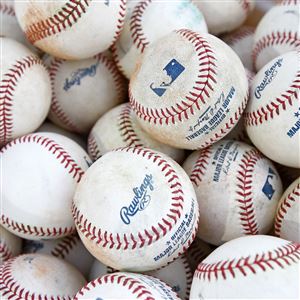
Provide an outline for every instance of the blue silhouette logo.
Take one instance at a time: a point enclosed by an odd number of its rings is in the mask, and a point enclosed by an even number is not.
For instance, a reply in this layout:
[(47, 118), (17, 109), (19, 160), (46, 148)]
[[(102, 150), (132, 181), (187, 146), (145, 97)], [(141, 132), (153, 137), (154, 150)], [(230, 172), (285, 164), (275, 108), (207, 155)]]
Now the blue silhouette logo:
[(176, 59), (172, 59), (165, 67), (163, 70), (164, 72), (165, 70), (170, 79), (170, 81), (168, 82), (163, 81), (163, 82), (158, 85), (160, 86), (155, 87), (155, 83), (151, 83), (150, 87), (154, 92), (156, 94), (160, 97), (166, 92), (168, 86), (169, 87), (174, 82), (185, 69)]
[(275, 191), (272, 185), (269, 180), (269, 179), (273, 179), (276, 175), (274, 171), (270, 168), (269, 169), (269, 173), (267, 177), (264, 185), (262, 189), (262, 192), (266, 195), (269, 200), (271, 200), (273, 195), (275, 192)]

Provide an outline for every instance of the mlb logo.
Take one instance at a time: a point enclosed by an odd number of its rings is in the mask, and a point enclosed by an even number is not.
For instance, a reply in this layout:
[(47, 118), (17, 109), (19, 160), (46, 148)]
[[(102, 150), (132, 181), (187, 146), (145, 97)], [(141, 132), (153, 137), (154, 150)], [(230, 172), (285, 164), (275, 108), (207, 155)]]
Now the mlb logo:
[(169, 78), (169, 82), (165, 82), (165, 81), (162, 82), (157, 86), (156, 87), (154, 83), (151, 83), (150, 87), (153, 91), (154, 93), (160, 97), (165, 93), (168, 87), (172, 85), (172, 84), (179, 76), (185, 69), (185, 67), (180, 64), (176, 59), (172, 59), (165, 67), (163, 70), (163, 72), (164, 70)]

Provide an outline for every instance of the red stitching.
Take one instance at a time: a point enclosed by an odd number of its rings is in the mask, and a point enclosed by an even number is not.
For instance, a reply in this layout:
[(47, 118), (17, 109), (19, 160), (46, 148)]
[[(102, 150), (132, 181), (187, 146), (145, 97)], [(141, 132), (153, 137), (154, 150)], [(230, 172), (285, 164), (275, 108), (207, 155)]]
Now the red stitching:
[(7, 73), (3, 75), (2, 80), (0, 84), (0, 145), (6, 143), (12, 139), (13, 127), (13, 115), (12, 110), (14, 99), (14, 92), (17, 87), (18, 82), (20, 78), (24, 75), (25, 71), (35, 65), (40, 65), (44, 66), (42, 62), (38, 57), (34, 56), (28, 56), (16, 61), (14, 65), (9, 69)]
[[(188, 253), (187, 255), (193, 259), (193, 261), (197, 262), (199, 265), (199, 262), (201, 262), (208, 256), (209, 252), (204, 250), (203, 249), (197, 242), (197, 240), (196, 240), (190, 245), (192, 246), (188, 249)], [(207, 247), (209, 247), (208, 245)]]
[(7, 244), (1, 241), (0, 244), (0, 259), (1, 263), (3, 263), (13, 257), (13, 255), (12, 251), (8, 248)]
[(295, 79), (287, 90), (274, 100), (264, 106), (262, 106), (256, 110), (251, 112), (246, 112), (244, 115), (244, 121), (247, 126), (256, 126), (272, 119), (277, 115), (280, 115), (280, 111), (285, 111), (288, 107), (293, 105), (293, 102), (297, 100), (300, 87), (300, 71), (297, 71), (296, 77)]
[(125, 104), (119, 116), (118, 121), (119, 130), (124, 142), (125, 142), (127, 146), (138, 147), (142, 147), (143, 145), (142, 141), (140, 139), (137, 135), (132, 125), (132, 121), (131, 112), (132, 112), (131, 107), (129, 103)]
[(65, 5), (62, 6), (59, 11), (58, 11), (52, 16), (44, 20), (34, 23), (27, 28), (25, 32), (28, 40), (33, 44), (38, 41), (45, 38), (56, 34), (64, 30), (68, 27), (72, 27), (80, 18), (87, 10), (92, 0), (68, 0)]
[(249, 14), (251, 9), (250, 2), (251, 1), (245, 0), (239, 0), (239, 4), (241, 5), (243, 10), (244, 10), (246, 15), (248, 15)]
[(208, 167), (209, 161), (208, 161), (212, 153), (212, 151), (211, 147), (207, 147), (199, 152), (199, 154), (198, 158), (193, 167), (190, 177), (191, 182), (198, 186), (199, 184), (202, 180), (202, 175), (203, 177)]
[(263, 36), (260, 40), (256, 42), (253, 52), (252, 57), (253, 57), (253, 61), (256, 62), (258, 57), (262, 51), (269, 47), (271, 47), (275, 45), (288, 45), (294, 48), (290, 50), (295, 50), (300, 49), (300, 39), (297, 32), (288, 31), (288, 32), (284, 31), (282, 32), (276, 31), (278, 32), (272, 32)]
[(1, 14), (5, 14), (10, 16), (15, 17), (15, 11), (13, 5), (9, 5), (6, 3), (0, 2), (0, 10)]
[(140, 52), (143, 53), (145, 49), (149, 44), (149, 40), (148, 42), (146, 36), (143, 31), (142, 24), (141, 25), (143, 15), (148, 6), (152, 3), (152, 0), (144, 0), (146, 1), (141, 1), (135, 6), (130, 19), (130, 26), (131, 38), (133, 42), (133, 43)]
[(51, 254), (56, 257), (63, 259), (68, 255), (73, 248), (80, 243), (80, 239), (77, 234), (76, 232), (75, 234), (74, 234), (67, 236), (60, 240), (58, 244), (51, 250)]
[(226, 36), (224, 38), (227, 44), (232, 45), (239, 42), (243, 39), (247, 38), (252, 35), (253, 35), (255, 30), (254, 29), (253, 27), (245, 26)]
[(281, 5), (295, 5), (299, 4), (299, 0), (283, 0), (278, 4)]
[(291, 263), (296, 263), (300, 258), (300, 244), (290, 242), (286, 244), (266, 253), (257, 254), (253, 257), (249, 256), (236, 259), (229, 260), (223, 261), (219, 261), (215, 263), (200, 263), (194, 275), (201, 280), (206, 280), (210, 281), (214, 279), (217, 280), (223, 279), (226, 280), (230, 275), (233, 279), (241, 273), (245, 277), (250, 274), (255, 274), (260, 271), (266, 272), (267, 270), (272, 269), (279, 267), (283, 269), (287, 266), (291, 265)]
[(145, 121), (157, 123), (161, 125), (164, 123), (167, 125), (170, 123), (175, 124), (176, 120), (182, 121), (189, 118), (189, 115), (193, 115), (200, 109), (200, 105), (206, 103), (206, 99), (210, 97), (210, 92), (214, 92), (214, 86), (217, 82), (216, 77), (217, 73), (215, 64), (216, 60), (214, 53), (209, 44), (201, 35), (189, 30), (182, 29), (175, 32), (185, 38), (194, 45), (196, 51), (199, 59), (199, 72), (193, 88), (186, 96), (184, 100), (178, 100), (178, 103), (174, 106), (158, 109), (145, 107), (134, 98), (129, 87), (129, 95), (131, 104), (133, 109), (138, 116)]
[[(61, 66), (66, 60), (56, 58), (52, 58), (49, 69), (52, 91), (52, 98), (50, 112), (65, 126), (70, 130), (81, 134), (81, 131), (74, 123), (63, 109), (60, 102), (57, 99), (55, 93), (55, 79), (58, 71)], [(115, 85), (115, 89), (117, 92), (119, 98), (122, 100), (126, 92), (125, 85), (125, 80), (118, 70), (114, 62), (109, 59), (103, 54), (99, 54), (94, 56), (95, 59), (106, 68), (111, 74), (113, 78)]]
[[(143, 285), (141, 281), (138, 280), (140, 279), (133, 278), (128, 274), (125, 275), (121, 273), (120, 274), (116, 273), (113, 274), (108, 274), (98, 278), (92, 281), (82, 288), (75, 297), (74, 300), (79, 300), (79, 295), (84, 296), (86, 291), (90, 290), (98, 285), (102, 285), (108, 283), (115, 283), (121, 286), (126, 287), (131, 291), (134, 296), (136, 293), (136, 298), (143, 300), (155, 300), (155, 297), (147, 287)], [(148, 277), (149, 276), (143, 275), (144, 276)]]
[(118, 12), (119, 18), (117, 20), (117, 29), (114, 36), (112, 41), (111, 44), (114, 44), (119, 37), (123, 28), (125, 20), (126, 12), (126, 6), (127, 0), (120, 0), (121, 4), (120, 2), (119, 9), (120, 7), (119, 14)]
[(88, 141), (87, 143), (88, 149), (88, 153), (91, 158), (95, 161), (96, 160), (101, 156), (101, 152), (99, 148), (98, 149), (98, 145), (92, 132), (93, 131), (91, 131), (88, 137)]
[(238, 203), (240, 219), (244, 234), (249, 234), (253, 235), (258, 234), (258, 226), (256, 218), (253, 200), (252, 187), (253, 174), (255, 166), (258, 161), (263, 158), (259, 151), (255, 149), (245, 152), (240, 162), (237, 177), (237, 191), (236, 189), (237, 198), (236, 200)]
[(185, 271), (186, 277), (186, 285), (187, 283), (186, 290), (186, 295), (185, 299), (188, 300), (189, 300), (190, 291), (192, 283), (193, 277), (193, 275), (186, 256), (185, 254), (184, 256), (182, 256), (183, 263)]
[(40, 299), (47, 300), (69, 300), (74, 299), (70, 296), (60, 296), (58, 295), (54, 296), (37, 294), (33, 293), (26, 289), (26, 287), (22, 287), (15, 279), (12, 273), (12, 266), (16, 258), (12, 258), (3, 265), (0, 269), (0, 283), (1, 295), (6, 299), (13, 299), (36, 300), (42, 300)]
[(167, 161), (158, 154), (149, 149), (137, 148), (120, 148), (113, 151), (124, 151), (133, 153), (147, 158), (160, 167), (170, 186), (172, 193), (172, 200), (171, 207), (167, 215), (160, 220), (157, 225), (138, 233), (137, 235), (129, 234), (125, 234), (121, 236), (108, 231), (105, 231), (100, 228), (98, 229), (87, 219), (84, 216), (76, 206), (74, 201), (72, 207), (72, 213), (77, 227), (86, 238), (93, 241), (98, 245), (100, 245), (104, 248), (117, 249), (128, 250), (139, 248), (150, 245), (167, 234), (177, 222), (182, 213), (184, 200), (184, 195), (180, 181), (176, 172)]
[(275, 231), (275, 235), (280, 236), (282, 227), (282, 224), (284, 220), (285, 216), (294, 203), (296, 203), (300, 198), (300, 183), (298, 183), (293, 189), (283, 200), (278, 208), (277, 213), (275, 220), (274, 227)]

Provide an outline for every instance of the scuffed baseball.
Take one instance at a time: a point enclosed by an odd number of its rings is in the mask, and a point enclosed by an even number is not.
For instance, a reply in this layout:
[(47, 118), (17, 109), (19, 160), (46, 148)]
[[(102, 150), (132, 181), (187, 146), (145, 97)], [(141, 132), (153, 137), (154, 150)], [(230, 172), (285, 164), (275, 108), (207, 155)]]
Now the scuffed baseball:
[(123, 300), (131, 299), (133, 300), (138, 299), (142, 299), (181, 300), (165, 283), (158, 279), (150, 276), (132, 273), (118, 272), (119, 273), (107, 274), (92, 281), (82, 288), (75, 296), (74, 300), (87, 299), (100, 299), (96, 297), (102, 296), (100, 298), (104, 300), (115, 299), (125, 299)]
[(34, 133), (14, 140), (1, 149), (0, 153), (2, 157), (2, 167), (5, 173), (2, 179), (3, 188), (2, 193), (3, 201), (1, 209), (1, 223), (6, 229), (19, 236), (29, 239), (53, 239), (68, 235), (75, 231), (74, 222), (71, 213), (71, 202), (77, 185), (86, 170), (91, 163), (87, 153), (76, 143), (68, 138), (58, 134), (50, 133)]
[(145, 148), (132, 148), (128, 147), (115, 150), (107, 153), (97, 160), (86, 172), (76, 190), (72, 209), (76, 227), (81, 238), (87, 249), (101, 262), (115, 269), (133, 271), (146, 271), (156, 269), (165, 265), (183, 253), (190, 245), (195, 237), (198, 225), (199, 212), (195, 193), (192, 185), (187, 175), (177, 163), (167, 156), (158, 152)]
[(263, 67), (256, 75), (252, 82), (249, 102), (244, 116), (246, 128), (249, 137), (253, 144), (266, 156), (276, 162), (291, 167), (300, 168), (300, 159), (299, 155), (300, 149), (299, 139), (300, 119), (299, 94), (300, 84), (300, 52), (292, 51), (276, 58)]
[(276, 5), (267, 12), (259, 23), (255, 31), (254, 37), (253, 56), (255, 66), (257, 71), (259, 70), (276, 57), (293, 50), (300, 50), (300, 43), (299, 28), (300, 16), (299, 5), (294, 4), (292, 2), (288, 5)]
[(180, 149), (176, 149), (167, 145), (161, 143), (152, 138), (140, 127), (135, 115), (129, 103), (124, 103), (110, 110), (99, 119), (93, 127), (89, 135), (88, 142), (88, 154), (95, 160), (106, 153), (117, 148), (129, 146), (132, 147), (145, 147), (162, 152), (169, 156), (177, 162), (181, 162), (184, 157), (184, 151)]
[(255, 6), (255, 0), (243, 0), (219, 1), (210, 1), (192, 0), (197, 6), (203, 14), (207, 23), (209, 33), (216, 35), (227, 32), (231, 31), (239, 27), (243, 24), (247, 17), (254, 8)]
[(54, 123), (67, 130), (79, 133), (87, 133), (102, 114), (125, 100), (127, 92), (127, 86), (124, 77), (122, 76), (113, 62), (103, 54), (98, 54), (96, 57), (78, 61), (68, 61), (51, 57), (46, 58), (46, 63), (49, 67), (52, 90), (52, 100), (49, 115), (49, 119)]
[(0, 227), (0, 266), (6, 261), (20, 254), (22, 250), (22, 240), (18, 236), (14, 235), (1, 226)]
[(45, 52), (62, 59), (75, 60), (84, 59), (90, 57), (108, 49), (114, 43), (122, 29), (126, 10), (126, 1), (122, 0), (101, 0), (95, 1), (86, 0), (82, 1), (15, 1), (15, 7), (16, 15), (19, 23), (27, 38), (32, 44)]
[(300, 243), (300, 209), (299, 205), (300, 199), (300, 176), (292, 183), (284, 193), (281, 198), (278, 205), (274, 226), (276, 235), (284, 239)]
[(261, 235), (237, 238), (219, 247), (204, 260), (198, 267), (194, 275), (191, 291), (190, 299), (215, 299), (219, 298), (228, 299), (247, 299), (251, 298), (262, 299), (297, 299), (299, 295), (299, 287), (300, 245), (276, 237)]
[(51, 90), (49, 74), (41, 60), (27, 48), (23, 45), (11, 39), (0, 37), (1, 47), (1, 68), (0, 73), (1, 77), (0, 86), (0, 146), (4, 145), (13, 139), (32, 132), (36, 130), (42, 123), (48, 114), (51, 98)]
[(183, 29), (171, 33), (156, 42), (151, 44), (145, 53), (143, 59), (130, 80), (129, 95), (131, 104), (141, 127), (154, 138), (162, 142), (178, 148), (191, 149), (204, 148), (218, 141), (231, 131), (239, 120), (247, 102), (248, 86), (245, 70), (240, 60), (231, 48), (218, 38), (208, 34), (201, 34)]
[(189, 175), (195, 189), (201, 215), (199, 223), (198, 237), (203, 240), (214, 245), (220, 245), (225, 242), (244, 235), (267, 234), (272, 227), (274, 220), (277, 206), (282, 193), (282, 186), (280, 178), (273, 164), (257, 150), (255, 148), (244, 143), (230, 140), (223, 140), (203, 150), (194, 152), (188, 157), (183, 166), (188, 175)]
[(1, 299), (73, 299), (76, 293), (85, 283), (85, 279), (77, 269), (68, 263), (52, 256), (40, 254), (24, 254), (9, 260), (0, 268), (0, 293)]
[(70, 235), (63, 238), (51, 240), (35, 240), (37, 241), (29, 240), (25, 240), (23, 248), (23, 253), (34, 253), (51, 255), (58, 258), (63, 259), (68, 262), (74, 266), (87, 278), (88, 276), (94, 260), (93, 256), (88, 252), (82, 243), (77, 233)]
[[(128, 10), (125, 21), (124, 27), (118, 40), (113, 46), (114, 58), (119, 68), (129, 80), (134, 71), (136, 64), (141, 56), (150, 44), (176, 29), (183, 28), (189, 29), (198, 32), (207, 32), (207, 26), (202, 14), (196, 6), (190, 1), (183, 0), (171, 1), (147, 0), (137, 1), (128, 1)], [(157, 18), (159, 15), (159, 21)]]

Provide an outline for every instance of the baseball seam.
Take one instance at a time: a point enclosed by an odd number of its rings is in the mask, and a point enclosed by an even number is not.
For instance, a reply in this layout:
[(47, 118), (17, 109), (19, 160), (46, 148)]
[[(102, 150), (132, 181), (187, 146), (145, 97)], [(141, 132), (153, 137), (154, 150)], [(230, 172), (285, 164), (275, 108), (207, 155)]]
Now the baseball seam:
[(262, 159), (262, 155), (255, 149), (244, 153), (240, 163), (237, 171), (236, 196), (237, 205), (239, 209), (238, 213), (240, 217), (240, 220), (244, 235), (253, 235), (258, 234), (258, 224), (256, 219), (254, 206), (252, 189), (253, 179), (253, 174), (256, 164), (258, 160)]
[(241, 6), (246, 15), (246, 17), (249, 13), (251, 9), (250, 5), (250, 1), (246, 0), (239, 0), (239, 3)]
[(272, 251), (270, 251), (263, 253), (257, 253), (254, 257), (250, 255), (246, 257), (241, 258), (222, 261), (222, 260), (215, 263), (207, 263), (203, 262), (199, 264), (194, 276), (195, 277), (203, 281), (206, 280), (210, 281), (214, 279), (218, 280), (222, 279), (225, 280), (229, 277), (235, 278), (237, 276), (241, 274), (245, 277), (251, 274), (255, 274), (260, 271), (265, 272), (269, 270), (273, 270), (277, 267), (283, 269), (293, 263), (297, 263), (300, 258), (300, 244), (294, 243), (290, 243), (278, 247)]
[(24, 75), (25, 71), (35, 65), (40, 65), (44, 66), (42, 62), (38, 57), (32, 56), (28, 56), (16, 61), (14, 65), (9, 69), (7, 73), (3, 75), (0, 85), (0, 144), (4, 144), (11, 140), (13, 131), (13, 113), (12, 111), (13, 107), (14, 93), (17, 87), (18, 82), (20, 78)]
[(145, 157), (160, 167), (160, 168), (170, 185), (172, 196), (171, 206), (167, 214), (154, 227), (154, 225), (149, 229), (145, 229), (136, 235), (131, 234), (126, 234), (120, 235), (119, 233), (115, 234), (102, 229), (95, 226), (87, 219), (84, 216), (76, 206), (73, 201), (72, 212), (77, 228), (87, 239), (91, 240), (99, 246), (106, 247), (113, 249), (131, 250), (148, 246), (163, 237), (170, 231), (180, 218), (183, 210), (184, 196), (181, 183), (177, 174), (170, 164), (158, 154), (149, 149), (135, 148), (120, 148), (113, 151), (124, 151), (133, 153)]
[(116, 42), (120, 35), (123, 28), (124, 23), (126, 14), (126, 4), (127, 0), (120, 0), (119, 10), (118, 14), (117, 25), (117, 29), (113, 38), (113, 40), (111, 44), (114, 44)]
[[(100, 284), (110, 283), (114, 284), (115, 283), (124, 287), (127, 287), (130, 292), (134, 295), (135, 295), (137, 299), (146, 300), (155, 300), (155, 298), (152, 294), (139, 280), (124, 275), (120, 275), (117, 273), (113, 273), (115, 274), (108, 274), (98, 278), (92, 281), (85, 286), (80, 290), (78, 294), (81, 296), (84, 296), (86, 291), (88, 291)], [(74, 300), (80, 300), (76, 296)]]
[(2, 296), (5, 296), (5, 299), (16, 300), (24, 299), (25, 300), (41, 300), (39, 299), (48, 300), (54, 300), (52, 299), (61, 300), (70, 300), (73, 298), (70, 296), (61, 296), (57, 295), (55, 296), (43, 295), (30, 292), (26, 287), (22, 287), (15, 279), (12, 273), (12, 265), (16, 258), (13, 258), (7, 262), (1, 267), (0, 272), (0, 287)]
[(118, 124), (120, 133), (122, 138), (124, 142), (128, 146), (138, 147), (142, 147), (143, 145), (142, 141), (140, 139), (137, 135), (132, 125), (131, 114), (131, 107), (129, 103), (125, 105), (121, 112), (118, 119)]
[(15, 11), (13, 6), (11, 5), (7, 5), (9, 4), (3, 3), (1, 1), (0, 6), (0, 12), (3, 14), (5, 14), (9, 16), (15, 17)]
[(73, 248), (80, 242), (80, 240), (77, 234), (72, 234), (74, 235), (67, 236), (62, 239), (51, 251), (51, 254), (56, 257), (63, 259), (65, 259), (66, 255), (68, 255)]
[(8, 247), (6, 243), (0, 242), (0, 258), (2, 262), (3, 263), (13, 257), (13, 253), (12, 252)]
[(187, 254), (193, 261), (197, 263), (197, 265), (202, 261), (208, 256), (208, 252), (204, 250), (203, 250), (201, 246), (197, 245), (197, 242), (194, 242), (188, 250)]
[(208, 147), (200, 151), (198, 158), (193, 167), (190, 177), (191, 182), (197, 186), (202, 180), (202, 176), (204, 176), (206, 171), (208, 167), (210, 157), (212, 153), (212, 151), (211, 147)]
[(142, 27), (142, 18), (144, 13), (147, 8), (152, 2), (152, 0), (144, 0), (146, 1), (141, 1), (135, 6), (130, 19), (130, 30), (131, 38), (133, 43), (140, 52), (143, 53), (145, 49), (149, 44), (150, 43), (147, 39)]
[(278, 208), (275, 220), (274, 227), (275, 231), (275, 235), (280, 236), (282, 227), (282, 224), (284, 221), (285, 216), (289, 210), (296, 202), (297, 201), (299, 201), (300, 193), (300, 183), (298, 183), (293, 189), (283, 200)]
[(186, 276), (186, 294), (185, 299), (188, 300), (189, 300), (189, 297), (192, 283), (193, 277), (193, 275), (186, 256), (185, 254), (183, 257), (182, 255), (183, 263), (184, 267)]
[(237, 43), (238, 43), (242, 40), (249, 37), (254, 34), (254, 28), (250, 27), (242, 27), (242, 28), (238, 30), (232, 34), (229, 35), (224, 37), (224, 41), (229, 45), (232, 47), (233, 46)]
[(280, 115), (281, 111), (285, 111), (288, 107), (288, 106), (292, 106), (294, 101), (298, 99), (298, 95), (300, 86), (300, 71), (297, 71), (296, 77), (293, 81), (289, 88), (278, 97), (274, 100), (264, 106), (260, 107), (254, 111), (244, 113), (244, 121), (247, 127), (253, 126), (257, 126), (274, 118), (276, 115)]
[(217, 60), (212, 49), (207, 41), (199, 35), (189, 30), (183, 29), (176, 32), (178, 34), (193, 44), (197, 53), (200, 68), (197, 75), (197, 79), (191, 91), (189, 91), (184, 100), (179, 100), (176, 106), (172, 106), (158, 109), (154, 108), (145, 107), (135, 99), (129, 86), (129, 97), (133, 109), (138, 116), (145, 121), (152, 122), (155, 124), (159, 123), (160, 125), (164, 124), (168, 125), (170, 123), (175, 124), (177, 119), (179, 122), (189, 118), (189, 115), (194, 115), (196, 111), (200, 111), (200, 103), (205, 104), (207, 99), (214, 90), (214, 86), (217, 82), (216, 77), (217, 73), (215, 64)]
[(94, 161), (98, 159), (101, 155), (101, 152), (95, 139), (95, 137), (93, 133), (93, 131), (91, 131), (88, 137), (87, 145), (88, 149), (88, 154), (91, 156)]
[(286, 44), (294, 48), (290, 50), (297, 49), (300, 47), (300, 41), (297, 32), (288, 31), (284, 31), (280, 32), (281, 31), (274, 32), (274, 31), (268, 34), (267, 34), (258, 40), (255, 44), (255, 46), (252, 55), (254, 64), (257, 61), (258, 57), (262, 52), (264, 50), (269, 47), (271, 47), (275, 45), (281, 45)]

